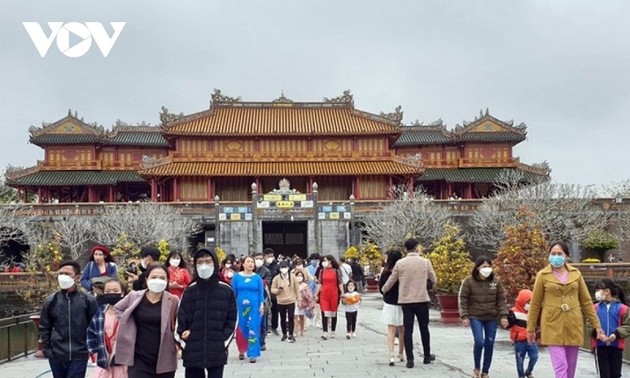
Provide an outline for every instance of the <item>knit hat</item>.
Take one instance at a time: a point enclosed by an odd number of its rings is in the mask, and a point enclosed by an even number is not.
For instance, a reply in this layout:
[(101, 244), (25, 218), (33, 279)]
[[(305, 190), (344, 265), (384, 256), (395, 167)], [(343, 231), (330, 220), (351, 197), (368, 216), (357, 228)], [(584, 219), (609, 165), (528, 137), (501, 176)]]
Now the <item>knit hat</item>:
[(97, 251), (101, 251), (104, 255), (105, 257), (110, 256), (110, 252), (109, 248), (103, 245), (97, 245), (93, 247), (91, 251), (91, 255), (95, 255), (93, 254)]

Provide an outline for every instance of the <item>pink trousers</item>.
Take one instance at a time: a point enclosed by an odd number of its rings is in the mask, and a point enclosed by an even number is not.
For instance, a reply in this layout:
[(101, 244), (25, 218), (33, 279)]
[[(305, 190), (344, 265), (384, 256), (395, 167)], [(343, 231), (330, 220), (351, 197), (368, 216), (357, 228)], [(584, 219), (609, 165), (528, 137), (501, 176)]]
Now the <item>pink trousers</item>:
[(548, 346), (552, 364), (554, 370), (555, 378), (574, 378), (575, 376), (579, 346)]

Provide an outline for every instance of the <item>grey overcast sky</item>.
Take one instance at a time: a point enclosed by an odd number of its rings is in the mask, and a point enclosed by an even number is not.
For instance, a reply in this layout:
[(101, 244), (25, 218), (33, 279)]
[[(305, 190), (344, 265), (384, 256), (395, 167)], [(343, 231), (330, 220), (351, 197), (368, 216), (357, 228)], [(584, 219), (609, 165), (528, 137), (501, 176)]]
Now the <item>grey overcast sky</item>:
[[(213, 88), (220, 88), (224, 94), (250, 101), (271, 101), (283, 93), (294, 101), (316, 101), (352, 90), (356, 108), (377, 114), (402, 105), (405, 124), (417, 119), (427, 124), (441, 117), (450, 129), (463, 120), (472, 121), (481, 109), (489, 108), (494, 117), (528, 124), (528, 139), (516, 147), (515, 154), (525, 163), (550, 162), (553, 179), (562, 183), (605, 184), (630, 178), (627, 162), (630, 128), (630, 1), (536, 0), (459, 1), (293, 0), (252, 1), (42, 0), (3, 0), (0, 15), (0, 169), (10, 165), (31, 166), (43, 157), (43, 150), (28, 143), (28, 126), (60, 120), (70, 108), (87, 122), (96, 122), (110, 129), (118, 118), (128, 123), (158, 123), (162, 104), (173, 112), (191, 113), (207, 109)], [(127, 22), (108, 56), (104, 58), (95, 44), (80, 58), (65, 57), (54, 42), (42, 59), (21, 22), (39, 22), (47, 36), (50, 32), (46, 22), (102, 22), (111, 36), (111, 21)]]

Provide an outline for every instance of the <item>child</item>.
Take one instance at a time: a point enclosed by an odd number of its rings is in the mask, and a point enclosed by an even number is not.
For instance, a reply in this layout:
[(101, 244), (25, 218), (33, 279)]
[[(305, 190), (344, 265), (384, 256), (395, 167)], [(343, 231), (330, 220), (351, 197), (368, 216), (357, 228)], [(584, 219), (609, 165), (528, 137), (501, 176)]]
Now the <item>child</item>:
[(346, 292), (342, 295), (341, 302), (345, 307), (346, 325), (347, 331), (346, 338), (349, 339), (352, 337), (356, 337), (356, 325), (358, 312), (361, 302), (361, 298), (360, 294), (356, 290), (356, 285), (353, 280), (349, 280), (346, 286)]
[(112, 358), (118, 332), (118, 320), (115, 315), (114, 305), (123, 298), (124, 294), (121, 282), (117, 278), (112, 278), (105, 282), (103, 292), (98, 298), (101, 305), (93, 317), (88, 327), (87, 334), (88, 353), (95, 355), (97, 363), (92, 376), (94, 378), (112, 378), (127, 377), (127, 366), (116, 366), (112, 365)]
[(599, 367), (600, 377), (605, 378), (616, 378), (621, 377), (622, 361), (622, 356), (624, 348), (624, 340), (630, 333), (630, 317), (625, 296), (622, 290), (610, 279), (604, 278), (595, 285), (596, 290), (595, 294), (595, 298), (597, 302), (594, 306), (607, 339), (606, 341), (597, 340), (595, 336), (592, 337), (591, 344), (595, 352), (597, 362)]
[(296, 326), (296, 334), (299, 330), (299, 336), (303, 336), (305, 329), (305, 317), (308, 311), (311, 315), (315, 306), (315, 301), (307, 281), (302, 271), (296, 271), (295, 276), (299, 285), (299, 289), (301, 296), (301, 301), (297, 303), (294, 314)]
[[(523, 288), (519, 293), (515, 302), (515, 306), (510, 309), (508, 317), (509, 324), (508, 328), (511, 328), (510, 337), (514, 345), (516, 360), (517, 373), (519, 378), (533, 378), (532, 373), (538, 358), (538, 349), (536, 343), (530, 344), (527, 341), (527, 320), (529, 308), (532, 297), (532, 291)], [(526, 370), (524, 370), (525, 355), (529, 355), (529, 362)]]

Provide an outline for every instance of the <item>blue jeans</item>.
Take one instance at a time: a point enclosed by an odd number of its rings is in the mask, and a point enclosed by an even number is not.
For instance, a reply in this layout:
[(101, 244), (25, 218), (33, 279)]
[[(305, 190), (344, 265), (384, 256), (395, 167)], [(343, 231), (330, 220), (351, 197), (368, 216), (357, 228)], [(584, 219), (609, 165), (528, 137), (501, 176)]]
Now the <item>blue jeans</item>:
[[(481, 369), (481, 373), (488, 373), (492, 361), (493, 349), (497, 327), (497, 320), (492, 320), (482, 321), (482, 320), (470, 318), (470, 325), (474, 339), (474, 365), (475, 369)], [(482, 350), (483, 352), (483, 366), (481, 366), (481, 362)]]
[(84, 378), (86, 374), (87, 366), (87, 360), (65, 360), (49, 359), (49, 363), (54, 378)]
[[(532, 373), (538, 358), (538, 349), (536, 343), (530, 345), (527, 341), (516, 341), (514, 345), (515, 354), (516, 358), (516, 365), (519, 378), (521, 378)], [(526, 370), (524, 370), (524, 364), (526, 355), (529, 355), (529, 360), (528, 365)]]

